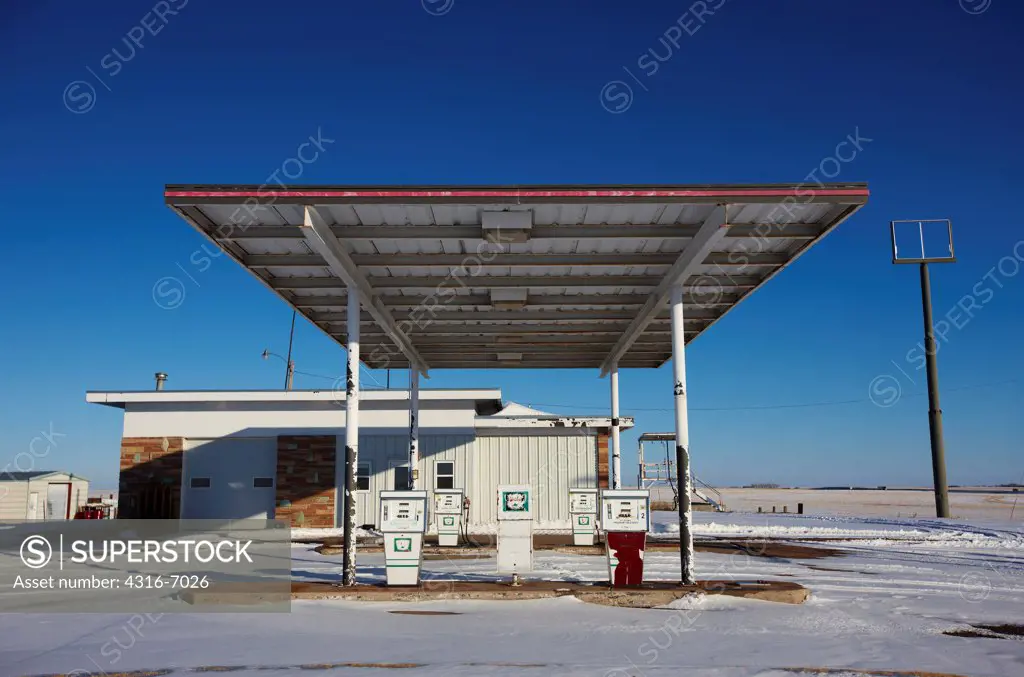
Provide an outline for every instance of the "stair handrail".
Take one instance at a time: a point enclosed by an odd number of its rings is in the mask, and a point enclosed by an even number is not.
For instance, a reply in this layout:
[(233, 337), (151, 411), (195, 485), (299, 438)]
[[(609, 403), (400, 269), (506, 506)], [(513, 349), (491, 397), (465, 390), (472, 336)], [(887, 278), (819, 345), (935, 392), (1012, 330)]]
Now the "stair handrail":
[(720, 507), (725, 505), (724, 499), (720, 492), (714, 487), (710, 485), (691, 473), (691, 477), (695, 483), (708, 490), (716, 496), (716, 504)]

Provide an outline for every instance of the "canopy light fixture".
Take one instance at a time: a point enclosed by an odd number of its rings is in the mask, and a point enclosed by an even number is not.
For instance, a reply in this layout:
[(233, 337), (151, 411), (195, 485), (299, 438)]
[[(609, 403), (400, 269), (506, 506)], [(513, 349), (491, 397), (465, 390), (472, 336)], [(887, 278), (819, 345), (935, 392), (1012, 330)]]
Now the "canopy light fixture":
[(494, 309), (505, 310), (511, 310), (522, 309), (527, 305), (528, 297), (528, 291), (525, 289), (492, 289), (490, 292), (490, 299), (491, 305)]
[(496, 244), (515, 243), (524, 243), (529, 241), (533, 223), (533, 213), (529, 211), (484, 211), (481, 216), (483, 239)]

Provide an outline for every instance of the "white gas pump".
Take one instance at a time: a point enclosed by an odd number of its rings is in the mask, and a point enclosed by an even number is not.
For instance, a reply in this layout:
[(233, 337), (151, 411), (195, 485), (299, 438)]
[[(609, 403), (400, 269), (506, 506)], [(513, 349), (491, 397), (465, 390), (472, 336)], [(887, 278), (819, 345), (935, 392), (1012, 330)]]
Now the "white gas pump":
[(458, 546), (462, 523), (464, 493), (462, 489), (436, 489), (434, 493), (433, 514), (435, 518), (438, 537), (438, 545), (443, 546)]
[(426, 491), (380, 491), (380, 528), (384, 535), (385, 547), (386, 581), (388, 586), (407, 585), (418, 586), (422, 559), (422, 543), (427, 521), (427, 500), (428, 496)]
[(569, 507), (573, 536), (573, 544), (579, 546), (586, 546), (593, 545), (598, 521), (598, 488), (569, 488)]
[(498, 530), (497, 555), (497, 573), (513, 574), (513, 584), (518, 583), (518, 575), (532, 571), (533, 539), (533, 503), (530, 485), (502, 485), (497, 488), (498, 504), (497, 508)]
[(649, 530), (649, 504), (650, 498), (648, 490), (604, 490), (601, 494), (601, 527), (605, 535), (606, 553), (609, 571), (609, 582), (614, 587), (641, 584), (643, 579), (643, 565), (646, 535)]

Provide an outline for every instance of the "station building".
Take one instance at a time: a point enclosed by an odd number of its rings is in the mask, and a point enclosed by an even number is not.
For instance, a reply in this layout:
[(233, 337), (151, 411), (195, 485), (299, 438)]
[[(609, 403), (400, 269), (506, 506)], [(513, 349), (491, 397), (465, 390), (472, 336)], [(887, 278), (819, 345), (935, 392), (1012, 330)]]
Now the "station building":
[[(120, 453), (119, 514), (121, 518), (283, 519), (294, 527), (323, 528), (342, 527), (344, 518), (345, 394), (333, 391), (156, 391), (87, 393), (87, 401), (124, 410)], [(469, 533), (487, 533), (496, 527), (495, 487), (502, 484), (530, 484), (536, 489), (535, 526), (539, 529), (569, 529), (568, 488), (609, 486), (608, 444), (611, 418), (553, 415), (503, 400), (499, 389), (420, 390), (418, 485), (423, 489), (462, 488), (469, 500), (468, 525)], [(379, 390), (361, 392), (356, 500), (357, 526), (377, 526), (380, 490), (405, 489), (409, 478), (409, 390)], [(631, 428), (632, 418), (622, 417), (619, 425)]]

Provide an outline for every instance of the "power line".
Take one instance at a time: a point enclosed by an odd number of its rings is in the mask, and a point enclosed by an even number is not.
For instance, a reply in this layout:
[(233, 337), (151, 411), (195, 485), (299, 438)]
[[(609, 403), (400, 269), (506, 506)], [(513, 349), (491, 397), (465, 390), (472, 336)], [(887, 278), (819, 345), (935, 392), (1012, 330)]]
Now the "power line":
[[(337, 376), (332, 376), (307, 372), (298, 370), (294, 370), (294, 373), (316, 378), (326, 379), (335, 382), (339, 381), (343, 377)], [(361, 373), (370, 379), (377, 386), (383, 390), (384, 387), (372, 374), (365, 366), (361, 366), (362, 371)]]
[[(731, 411), (767, 410), (837, 406), (873, 402), (869, 397), (859, 399), (837, 400), (817, 402), (727, 407), (688, 407), (688, 411), (701, 411), (708, 412)], [(1009, 379), (1003, 381), (950, 388), (944, 388), (942, 392), (953, 392), (985, 388), (1008, 384), (1021, 382), (1022, 379)], [(585, 406), (573, 404), (559, 404), (528, 402), (529, 406), (607, 411), (609, 406)], [(648, 408), (628, 407), (632, 411), (661, 412), (674, 412), (674, 408)], [(901, 398), (914, 398), (927, 396), (926, 392), (902, 395)]]
[[(771, 405), (754, 405), (734, 407), (688, 407), (688, 411), (718, 412), (729, 411), (747, 411), (810, 408), (833, 406), (840, 406), (873, 402), (869, 397), (860, 399), (836, 400), (817, 402), (777, 404)], [(942, 392), (955, 392), (985, 388), (1021, 382), (1023, 379), (1009, 379), (1001, 381), (948, 388), (944, 388)], [(572, 404), (561, 404), (529, 402), (528, 406), (535, 406), (556, 408), (581, 409), (600, 411), (608, 410), (608, 406), (591, 406)], [(296, 374), (335, 381), (342, 377), (338, 377), (295, 370)], [(630, 411), (659, 412), (674, 412), (674, 408), (650, 408), (630, 407)], [(367, 368), (363, 367), (363, 373), (373, 381), (378, 387), (383, 388), (382, 384), (374, 378)], [(914, 398), (927, 396), (926, 392), (901, 395), (900, 399), (905, 398)]]

